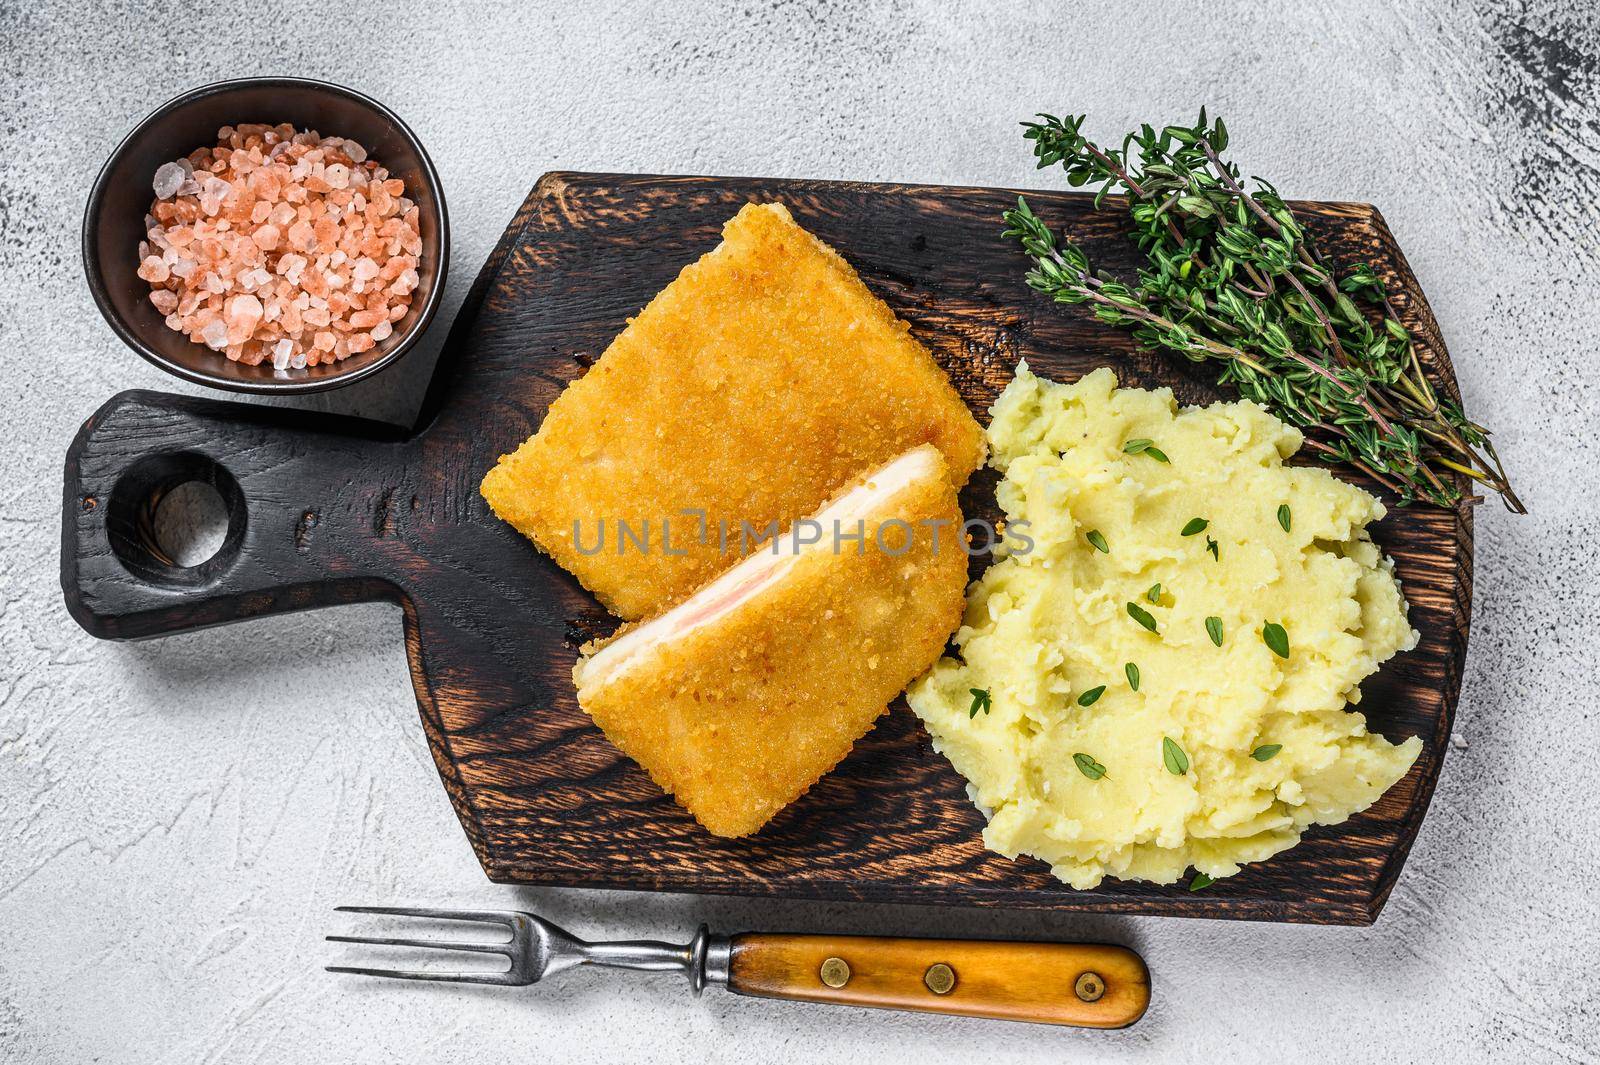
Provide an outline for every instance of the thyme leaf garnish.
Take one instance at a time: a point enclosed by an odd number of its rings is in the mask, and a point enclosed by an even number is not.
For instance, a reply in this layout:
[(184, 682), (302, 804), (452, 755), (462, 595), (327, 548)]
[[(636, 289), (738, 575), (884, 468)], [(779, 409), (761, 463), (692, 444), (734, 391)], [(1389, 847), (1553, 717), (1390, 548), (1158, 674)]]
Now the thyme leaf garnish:
[(1279, 657), (1285, 659), (1289, 658), (1290, 651), (1287, 633), (1283, 626), (1277, 623), (1269, 622), (1264, 624), (1262, 631), (1263, 642)]
[(1170, 464), (1169, 458), (1162, 450), (1155, 446), (1152, 440), (1145, 438), (1137, 438), (1128, 441), (1123, 445), (1123, 450), (1126, 454), (1133, 455), (1144, 454), (1159, 462)]
[(1107, 771), (1105, 767), (1088, 754), (1082, 752), (1073, 754), (1073, 760), (1082, 774), (1091, 780), (1098, 780), (1106, 776)]

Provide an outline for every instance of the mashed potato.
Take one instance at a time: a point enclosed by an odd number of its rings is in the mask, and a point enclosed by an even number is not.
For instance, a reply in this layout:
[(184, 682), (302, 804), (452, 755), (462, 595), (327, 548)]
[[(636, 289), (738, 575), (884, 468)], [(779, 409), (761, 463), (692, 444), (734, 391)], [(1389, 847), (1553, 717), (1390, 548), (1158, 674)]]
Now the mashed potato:
[(909, 689), (908, 699), (989, 818), (985, 843), (1005, 855), (1034, 854), (1074, 888), (1094, 888), (1105, 875), (1173, 883), (1191, 866), (1215, 878), (1294, 846), (1307, 825), (1338, 823), (1368, 806), (1409, 770), (1422, 745), (1415, 737), (1397, 746), (1367, 731), (1363, 717), (1344, 708), (1384, 660), (1416, 643), (1392, 568), (1364, 531), (1386, 512), (1378, 500), (1324, 470), (1283, 465), (1302, 443), (1301, 434), (1248, 401), (1178, 410), (1169, 390), (1118, 389), (1111, 370), (1099, 369), (1070, 386), (1041, 380), (1023, 366), (992, 410), (991, 461), (1005, 475), (997, 496), (1011, 523), (1012, 551), (973, 585), (957, 644), (963, 661), (943, 659)]

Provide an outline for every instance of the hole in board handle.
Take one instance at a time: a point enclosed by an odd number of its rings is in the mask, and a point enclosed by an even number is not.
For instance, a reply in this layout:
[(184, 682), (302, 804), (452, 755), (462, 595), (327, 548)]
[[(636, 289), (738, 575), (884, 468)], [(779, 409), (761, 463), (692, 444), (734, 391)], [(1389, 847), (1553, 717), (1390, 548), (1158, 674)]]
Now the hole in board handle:
[[(176, 587), (196, 587), (212, 581), (236, 561), (246, 530), (246, 506), (237, 480), (214, 459), (190, 451), (142, 457), (126, 469), (115, 483), (106, 511), (106, 527), (111, 549), (128, 573), (152, 583)], [(208, 532), (204, 539), (185, 534), (189, 532)]]

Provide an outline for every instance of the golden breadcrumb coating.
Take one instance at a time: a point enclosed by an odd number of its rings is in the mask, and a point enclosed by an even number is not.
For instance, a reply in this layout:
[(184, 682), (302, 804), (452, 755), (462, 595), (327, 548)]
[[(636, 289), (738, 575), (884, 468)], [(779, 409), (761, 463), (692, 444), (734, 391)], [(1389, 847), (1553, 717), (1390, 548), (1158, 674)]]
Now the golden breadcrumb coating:
[[(810, 512), (854, 476), (924, 442), (942, 450), (958, 486), (983, 462), (983, 432), (928, 352), (836, 252), (797, 225), (783, 204), (748, 204), (724, 227), (722, 244), (685, 269), (621, 332), (591, 369), (553, 402), (538, 432), (487, 474), (481, 491), (497, 514), (531, 539), (625, 620), (649, 616), (677, 602), (734, 560), (718, 544), (717, 523), (783, 526)], [(651, 549), (617, 551), (616, 521), (637, 532), (648, 522)], [(672, 556), (658, 548), (662, 519), (671, 525)], [(701, 542), (699, 521), (684, 510), (703, 511), (712, 533)], [(575, 521), (581, 540), (589, 555), (574, 548)]]
[[(932, 448), (923, 448), (931, 455), (918, 476), (864, 515), (867, 545), (860, 554), (850, 542), (834, 555), (831, 536), (795, 557), (781, 579), (694, 627), (602, 671), (587, 657), (574, 671), (580, 703), (612, 741), (715, 835), (732, 837), (753, 833), (839, 762), (899, 693), (937, 658), (963, 612), (967, 560), (960, 541), (962, 519), (946, 464)], [(662, 620), (703, 613), (709, 585)], [(873, 538), (881, 525), (884, 543), (898, 556), (877, 548)]]

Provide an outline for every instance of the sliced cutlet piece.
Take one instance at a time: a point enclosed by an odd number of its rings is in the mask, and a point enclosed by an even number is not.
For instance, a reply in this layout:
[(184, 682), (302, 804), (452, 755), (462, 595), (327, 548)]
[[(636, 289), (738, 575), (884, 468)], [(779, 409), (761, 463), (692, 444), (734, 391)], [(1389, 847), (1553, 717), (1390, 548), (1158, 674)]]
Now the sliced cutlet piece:
[[(954, 484), (940, 450), (922, 444), (864, 477), (789, 535), (741, 561), (675, 607), (591, 650), (573, 671), (580, 703), (613, 742), (716, 836), (752, 834), (839, 762), (899, 693), (937, 657), (962, 616), (967, 565)], [(864, 543), (834, 539), (835, 521), (844, 533), (865, 532)], [(821, 540), (795, 547), (819, 529)]]
[[(958, 487), (982, 463), (983, 433), (932, 356), (836, 252), (797, 225), (784, 205), (747, 205), (724, 227), (722, 244), (685, 269), (621, 332), (585, 376), (568, 386), (551, 406), (537, 432), (486, 474), (481, 491), (497, 514), (535, 542), (621, 618), (649, 617), (681, 600), (732, 562), (715, 530), (785, 526), (816, 509), (852, 477), (924, 442), (943, 452)], [(650, 534), (646, 549), (619, 537), (618, 521)], [(662, 521), (670, 523), (671, 553), (661, 547)]]

